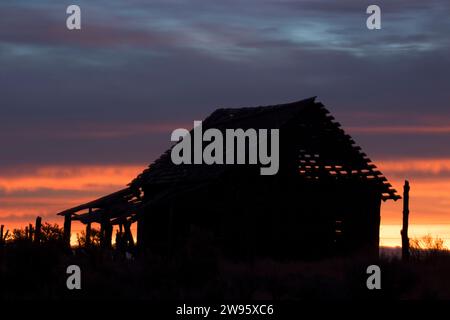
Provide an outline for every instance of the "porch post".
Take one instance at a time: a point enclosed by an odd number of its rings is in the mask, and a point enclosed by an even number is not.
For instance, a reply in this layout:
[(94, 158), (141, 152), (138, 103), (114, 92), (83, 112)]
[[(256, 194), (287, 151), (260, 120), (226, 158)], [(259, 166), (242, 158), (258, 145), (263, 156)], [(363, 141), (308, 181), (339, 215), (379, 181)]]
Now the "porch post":
[(409, 260), (410, 253), (409, 248), (408, 227), (409, 221), (409, 194), (410, 188), (409, 183), (406, 179), (405, 182), (404, 186), (403, 203), (403, 226), (401, 231), (402, 241), (402, 260), (406, 261)]
[(66, 214), (64, 220), (64, 227), (63, 231), (64, 231), (63, 239), (64, 243), (67, 248), (70, 248), (71, 230), (71, 214), (69, 213), (70, 214)]
[(34, 243), (38, 245), (40, 244), (41, 231), (42, 219), (42, 218), (38, 216), (36, 219), (35, 232), (34, 239)]
[(87, 223), (86, 227), (85, 236), (85, 245), (88, 249), (90, 247), (91, 243), (91, 223)]

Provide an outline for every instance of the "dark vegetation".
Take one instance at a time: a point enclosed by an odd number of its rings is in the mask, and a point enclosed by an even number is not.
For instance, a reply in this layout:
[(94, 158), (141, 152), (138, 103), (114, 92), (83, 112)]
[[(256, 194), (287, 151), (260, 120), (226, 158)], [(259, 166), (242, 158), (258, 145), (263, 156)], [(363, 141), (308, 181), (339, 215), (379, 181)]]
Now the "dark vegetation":
[[(93, 229), (90, 248), (84, 248), (85, 234), (78, 235), (79, 246), (69, 250), (63, 246), (63, 232), (57, 225), (42, 224), (41, 244), (37, 244), (29, 239), (29, 230), (13, 230), (0, 245), (0, 299), (115, 299), (188, 300), (267, 299), (286, 300), (309, 299), (450, 299), (450, 255), (440, 240), (429, 237), (411, 240), (411, 259), (407, 263), (394, 256), (382, 256), (376, 261), (348, 257), (314, 261), (277, 261), (266, 259), (255, 259), (248, 261), (233, 261), (225, 258), (215, 249), (209, 246), (206, 238), (193, 241), (189, 252), (173, 253), (171, 258), (153, 255), (149, 252), (139, 252), (135, 250), (124, 251), (116, 245), (110, 250), (100, 249), (99, 232)], [(369, 291), (366, 287), (366, 267), (371, 264), (378, 264), (382, 271), (382, 291)], [(82, 272), (82, 290), (69, 291), (66, 287), (66, 267), (72, 264), (80, 265)]]

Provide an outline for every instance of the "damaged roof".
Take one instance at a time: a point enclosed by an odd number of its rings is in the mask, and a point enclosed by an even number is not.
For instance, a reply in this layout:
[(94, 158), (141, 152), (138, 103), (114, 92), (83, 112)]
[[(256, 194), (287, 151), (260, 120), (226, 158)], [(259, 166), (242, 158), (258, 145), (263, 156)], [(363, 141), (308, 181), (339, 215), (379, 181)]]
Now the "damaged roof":
[[(384, 176), (355, 142), (341, 127), (339, 123), (335, 121), (323, 104), (315, 101), (315, 97), (291, 103), (276, 105), (245, 108), (236, 108), (218, 109), (202, 122), (203, 130), (210, 128), (216, 128), (223, 132), (226, 129), (246, 129), (250, 128), (259, 129), (280, 129), (280, 140), (282, 140), (282, 130), (287, 127), (294, 128), (297, 136), (291, 148), (298, 148), (298, 175), (308, 180), (335, 179), (355, 179), (374, 187), (381, 193), (383, 200), (392, 199), (396, 200), (401, 198)], [(196, 165), (184, 164), (176, 165), (171, 162), (171, 147), (129, 184), (131, 187), (138, 188), (144, 185), (176, 185), (182, 183), (197, 183), (220, 178), (228, 170), (232, 170), (233, 165)]]

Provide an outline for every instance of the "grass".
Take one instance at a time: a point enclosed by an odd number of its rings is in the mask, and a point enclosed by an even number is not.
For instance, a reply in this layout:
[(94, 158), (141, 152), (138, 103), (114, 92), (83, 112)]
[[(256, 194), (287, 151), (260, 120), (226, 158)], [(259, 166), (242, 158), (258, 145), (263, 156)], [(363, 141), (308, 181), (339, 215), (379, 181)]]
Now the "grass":
[[(95, 247), (88, 251), (80, 248), (68, 252), (56, 242), (49, 242), (38, 247), (26, 242), (4, 244), (0, 249), (0, 300), (29, 299), (138, 299), (161, 300), (201, 300), (199, 301), (246, 299), (260, 300), (365, 299), (450, 299), (450, 254), (443, 248), (423, 248), (419, 246), (413, 247), (411, 259), (407, 264), (396, 257), (382, 257), (376, 261), (360, 259), (356, 257), (338, 258), (316, 261), (276, 261), (269, 259), (255, 259), (249, 262), (233, 261), (216, 252), (194, 258), (175, 258), (169, 259), (148, 254), (142, 254), (131, 261), (114, 251), (105, 252)], [(70, 291), (66, 289), (66, 267), (72, 264), (80, 265), (82, 272), (82, 290)], [(381, 267), (382, 290), (367, 290), (366, 285), (366, 267), (371, 264), (377, 264)]]
[[(450, 299), (450, 252), (444, 247), (441, 239), (428, 236), (410, 241), (411, 257), (408, 262), (403, 262), (398, 255), (382, 254), (378, 260), (370, 260), (359, 257), (331, 258), (314, 261), (280, 261), (264, 258), (242, 261), (233, 261), (205, 243), (190, 247), (189, 254), (174, 254), (171, 258), (130, 250), (133, 255), (132, 259), (122, 250), (100, 250), (99, 235), (94, 231), (90, 249), (84, 249), (85, 235), (78, 236), (79, 247), (69, 250), (64, 247), (62, 230), (56, 225), (43, 224), (40, 245), (35, 244), (26, 232), (15, 229), (7, 240), (0, 243), (0, 300), (33, 299), (118, 299), (221, 301), (241, 299), (248, 300), (352, 300), (444, 299)], [(82, 289), (70, 291), (66, 288), (67, 267), (74, 264), (80, 266), (82, 274)], [(366, 269), (371, 263), (381, 267), (381, 290), (368, 290), (366, 286)]]

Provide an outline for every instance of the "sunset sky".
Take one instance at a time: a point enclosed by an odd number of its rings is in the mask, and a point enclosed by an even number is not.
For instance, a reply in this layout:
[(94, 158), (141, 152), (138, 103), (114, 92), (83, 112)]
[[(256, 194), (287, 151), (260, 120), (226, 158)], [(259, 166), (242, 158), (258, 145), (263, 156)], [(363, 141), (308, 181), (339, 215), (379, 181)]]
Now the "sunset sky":
[[(450, 247), (450, 4), (447, 0), (422, 1), (416, 0), (376, 1), (382, 11), (382, 30), (369, 31), (366, 27), (366, 8), (373, 1), (216, 0), (167, 0), (29, 1), (14, 0), (0, 2), (0, 222), (10, 229), (33, 221), (38, 214), (48, 221), (62, 222), (55, 217), (56, 212), (122, 188), (170, 145), (170, 132), (179, 127), (191, 127), (194, 120), (202, 119), (218, 107), (238, 107), (277, 104), (317, 96), (401, 193), (404, 178), (411, 181), (411, 236), (418, 236), (429, 233), (444, 238)], [(400, 245), (401, 201), (391, 202), (382, 205), (382, 245)], [(66, 30), (67, 6), (75, 3), (82, 8), (82, 31)]]

